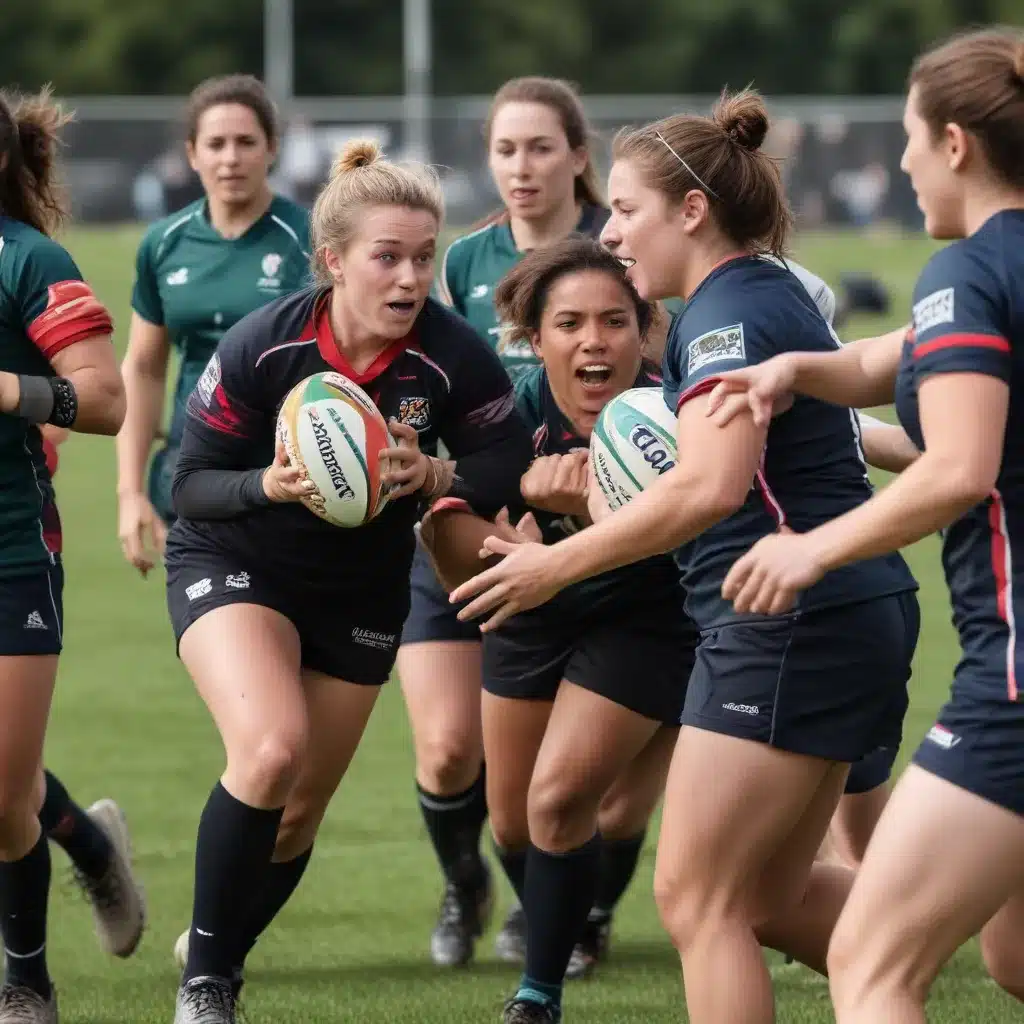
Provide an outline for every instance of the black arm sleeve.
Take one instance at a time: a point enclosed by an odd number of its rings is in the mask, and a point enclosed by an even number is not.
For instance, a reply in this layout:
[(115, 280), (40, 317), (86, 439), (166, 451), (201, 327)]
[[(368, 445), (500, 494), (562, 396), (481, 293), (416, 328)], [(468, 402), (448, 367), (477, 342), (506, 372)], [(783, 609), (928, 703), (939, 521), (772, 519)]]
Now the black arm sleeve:
[(245, 348), (229, 330), (188, 400), (184, 429), (172, 486), (172, 495), (175, 512), (183, 519), (228, 519), (271, 504), (262, 488), (262, 477), (269, 462), (268, 451), (272, 451), (274, 434), (272, 417), (259, 409), (260, 404)]
[(504, 506), (520, 501), (520, 480), (533, 458), (532, 435), (516, 408), (512, 386), (498, 358), (483, 341), (475, 337), (465, 347), (457, 374), (453, 375), (449, 408), (440, 429), (441, 437), (455, 463), (455, 477), (447, 496), (467, 502), (479, 515), (490, 518)]

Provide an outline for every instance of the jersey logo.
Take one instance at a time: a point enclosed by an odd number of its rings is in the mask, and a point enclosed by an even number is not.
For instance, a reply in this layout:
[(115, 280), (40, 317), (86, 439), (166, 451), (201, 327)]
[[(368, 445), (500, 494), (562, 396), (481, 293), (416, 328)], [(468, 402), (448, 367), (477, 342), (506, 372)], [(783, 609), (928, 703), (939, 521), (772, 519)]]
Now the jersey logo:
[(210, 360), (196, 384), (196, 391), (206, 406), (210, 406), (215, 391), (221, 380), (221, 367), (219, 356), (215, 353)]
[(261, 269), (263, 276), (257, 281), (257, 287), (264, 290), (279, 290), (281, 286), (281, 280), (279, 275), (283, 262), (283, 258), (280, 254), (271, 252), (265, 255), (261, 262)]
[(951, 287), (938, 290), (928, 295), (913, 305), (913, 318), (915, 334), (919, 336), (930, 329), (945, 323), (952, 323), (954, 319), (954, 289)]
[(692, 340), (687, 347), (688, 356), (687, 375), (690, 376), (703, 367), (714, 362), (730, 360), (746, 360), (743, 325), (740, 323), (708, 332)]
[(474, 285), (470, 292), (470, 298), (477, 300), (485, 298), (488, 294), (490, 289), (487, 284)]
[(183, 267), (168, 274), (165, 279), (168, 286), (180, 286), (188, 283), (188, 276), (189, 272), (187, 267)]
[(399, 403), (398, 420), (403, 423), (417, 430), (423, 430), (429, 426), (430, 410), (428, 399), (424, 397), (414, 397), (412, 398), (402, 398)]

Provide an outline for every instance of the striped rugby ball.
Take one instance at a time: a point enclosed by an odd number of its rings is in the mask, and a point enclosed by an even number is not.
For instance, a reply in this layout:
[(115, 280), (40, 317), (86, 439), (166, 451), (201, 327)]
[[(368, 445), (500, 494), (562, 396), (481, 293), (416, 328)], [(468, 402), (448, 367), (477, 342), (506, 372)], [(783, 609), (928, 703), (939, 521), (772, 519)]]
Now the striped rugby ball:
[(277, 430), (291, 464), (304, 467), (316, 490), (300, 499), (311, 512), (335, 526), (350, 528), (361, 526), (375, 517), (386, 506), (390, 492), (382, 484), (382, 472), (386, 467), (378, 456), (381, 449), (396, 446), (384, 418), (367, 394), (355, 383), (340, 373), (329, 371), (313, 374), (293, 387), (286, 397), (278, 415)]
[(661, 387), (633, 388), (619, 394), (604, 407), (591, 434), (590, 459), (595, 480), (609, 507), (614, 510), (632, 500), (657, 478), (675, 465), (677, 456), (675, 435), (676, 418), (666, 405)]

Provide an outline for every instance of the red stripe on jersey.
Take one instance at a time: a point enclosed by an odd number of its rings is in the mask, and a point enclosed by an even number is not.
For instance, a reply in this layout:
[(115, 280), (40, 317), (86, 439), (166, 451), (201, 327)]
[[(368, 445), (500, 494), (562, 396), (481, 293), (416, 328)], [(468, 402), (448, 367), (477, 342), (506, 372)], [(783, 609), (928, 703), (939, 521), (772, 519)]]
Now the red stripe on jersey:
[(934, 352), (949, 348), (968, 347), (993, 349), (1002, 352), (1008, 353), (1012, 350), (1009, 343), (1003, 336), (974, 333), (958, 333), (941, 336), (921, 343), (914, 348), (913, 355), (915, 359), (921, 358)]
[(710, 392), (720, 381), (721, 377), (708, 377), (699, 381), (681, 393), (677, 402), (675, 413), (678, 415), (679, 411), (685, 403), (698, 396)]
[(112, 319), (106, 308), (95, 296), (88, 284), (82, 281), (71, 280), (49, 285), (47, 308), (27, 327), (27, 334), (32, 341), (48, 359), (70, 345), (93, 337), (110, 335), (114, 329)]
[(328, 292), (319, 308), (314, 313), (317, 344), (321, 357), (334, 369), (358, 385), (362, 386), (380, 376), (405, 350), (411, 344), (415, 343), (415, 329), (405, 336), (390, 344), (378, 354), (365, 370), (359, 372), (354, 369), (339, 349), (330, 324)]
[(787, 518), (781, 505), (767, 482), (764, 469), (766, 449), (762, 453), (761, 462), (755, 476), (755, 484), (760, 492), (768, 513), (775, 519), (777, 526), (781, 528), (786, 525)]
[(50, 440), (44, 437), (42, 441), (42, 445), (47, 468), (51, 478), (55, 475), (59, 462), (59, 456), (57, 448)]
[(989, 523), (991, 531), (991, 561), (996, 584), (997, 608), (999, 616), (1007, 625), (1008, 634), (1006, 662), (1008, 698), (1017, 702), (1019, 694), (1015, 668), (1016, 631), (1012, 587), (1012, 555), (1006, 528), (1005, 507), (1000, 493), (995, 489), (991, 494), (992, 502), (989, 509)]

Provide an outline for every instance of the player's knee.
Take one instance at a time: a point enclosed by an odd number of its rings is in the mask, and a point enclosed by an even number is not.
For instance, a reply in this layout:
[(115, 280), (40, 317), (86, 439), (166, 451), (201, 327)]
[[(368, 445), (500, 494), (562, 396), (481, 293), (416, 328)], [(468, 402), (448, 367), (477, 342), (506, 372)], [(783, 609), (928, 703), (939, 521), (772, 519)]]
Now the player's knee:
[(682, 951), (690, 946), (702, 925), (711, 921), (712, 902), (710, 889), (690, 874), (677, 869), (669, 871), (659, 866), (655, 870), (654, 887), (654, 897), (662, 925), (677, 950)]
[(482, 751), (478, 740), (457, 729), (441, 730), (418, 745), (418, 758), (417, 773), (422, 786), (430, 792), (440, 794), (454, 794), (468, 789), (479, 777), (482, 761)]
[(229, 773), (239, 782), (246, 792), (241, 798), (260, 802), (280, 798), (285, 799), (300, 770), (306, 752), (307, 734), (303, 728), (282, 726), (268, 730), (248, 743), (232, 757), (229, 752)]
[(312, 846), (326, 811), (325, 802), (308, 799), (290, 800), (286, 807), (279, 827), (275, 850), (275, 859), (282, 862), (290, 861), (304, 853)]
[(1009, 994), (1024, 1002), (1024, 950), (1016, 943), (1007, 943), (1005, 934), (993, 935), (990, 930), (983, 929), (980, 939), (981, 951), (986, 968), (994, 981)]
[(35, 776), (22, 780), (0, 780), (0, 853), (14, 852), (19, 857), (25, 852), (24, 848), (28, 837), (34, 831), (38, 813), (38, 802)]
[(580, 846), (593, 836), (597, 826), (597, 814), (602, 794), (589, 791), (582, 781), (564, 772), (553, 772), (539, 776), (535, 776), (530, 785), (527, 802), (527, 816), (531, 841), (540, 848), (552, 852), (564, 852)]
[(506, 803), (498, 799), (490, 802), (488, 806), (489, 823), (495, 845), (502, 850), (518, 850), (527, 848), (530, 843), (530, 835), (524, 800)]
[(642, 799), (639, 795), (617, 788), (607, 794), (601, 804), (598, 813), (598, 827), (602, 837), (611, 840), (630, 839), (646, 830), (653, 808), (650, 800)]

